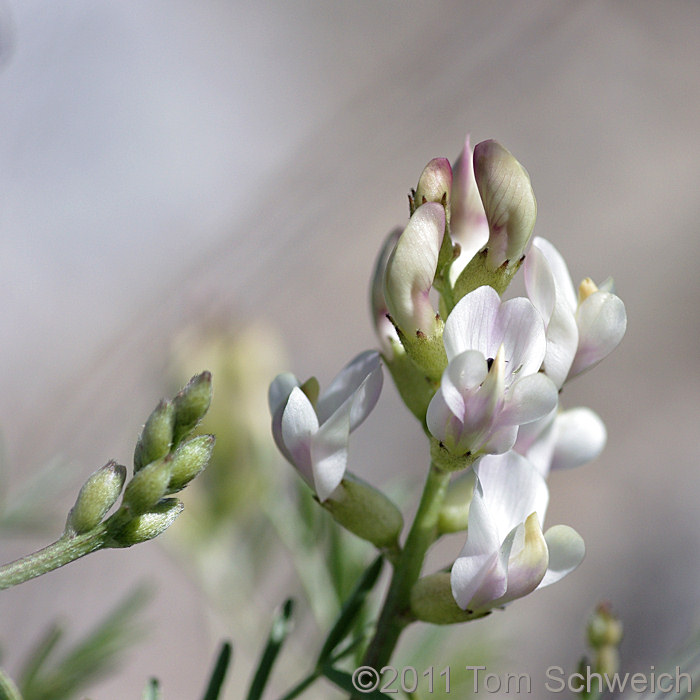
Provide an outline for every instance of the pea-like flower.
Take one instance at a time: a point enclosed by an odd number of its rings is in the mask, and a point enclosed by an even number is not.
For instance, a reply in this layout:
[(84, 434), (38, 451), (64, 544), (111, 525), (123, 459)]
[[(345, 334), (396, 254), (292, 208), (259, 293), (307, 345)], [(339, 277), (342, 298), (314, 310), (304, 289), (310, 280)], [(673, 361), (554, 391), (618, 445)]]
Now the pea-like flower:
[(584, 407), (577, 407), (565, 410), (556, 409), (547, 416), (521, 427), (513, 449), (528, 459), (543, 477), (547, 478), (551, 470), (568, 469), (583, 465), (597, 458), (605, 446), (607, 435), (605, 425), (599, 416), (592, 410)]
[(519, 425), (535, 420), (549, 413), (557, 405), (557, 391), (552, 381), (538, 371), (545, 355), (546, 345), (544, 326), (541, 318), (530, 301), (524, 298), (517, 298), (504, 302), (491, 287), (483, 286), (463, 297), (454, 308), (446, 322), (443, 338), (448, 364), (442, 376), (441, 383), (428, 408), (426, 420), (429, 431), (454, 455), (507, 452), (515, 442)]
[(544, 479), (527, 459), (511, 451), (503, 455), (483, 457), (474, 467), (477, 480), (469, 511), (467, 540), (451, 571), (452, 594), (460, 608), (478, 613), (509, 602), (557, 581), (575, 569), (584, 558), (585, 548), (582, 538), (572, 528), (562, 525), (553, 526), (543, 534), (541, 527), (548, 502), (548, 490)]
[(383, 378), (379, 353), (375, 351), (365, 351), (356, 357), (336, 376), (327, 389), (314, 400), (304, 392), (295, 376), (289, 373), (278, 375), (269, 388), (269, 405), (272, 416), (272, 432), (278, 448), (314, 490), (323, 503), (340, 484), (346, 471), (349, 434), (364, 421), (375, 405), (381, 392)]
[(626, 312), (622, 300), (610, 291), (611, 283), (597, 287), (588, 277), (582, 281), (577, 294), (564, 259), (552, 244), (540, 237), (535, 237), (524, 266), (526, 288), (529, 297), (544, 319), (547, 330), (547, 351), (542, 368), (559, 388), (569, 379), (592, 367), (604, 358), (619, 344), (626, 330)]

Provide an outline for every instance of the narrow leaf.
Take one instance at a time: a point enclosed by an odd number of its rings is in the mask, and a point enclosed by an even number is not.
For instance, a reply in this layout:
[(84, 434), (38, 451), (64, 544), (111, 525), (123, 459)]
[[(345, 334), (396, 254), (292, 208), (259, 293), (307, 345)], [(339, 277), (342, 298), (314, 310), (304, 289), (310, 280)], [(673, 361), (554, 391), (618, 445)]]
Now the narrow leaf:
[(365, 571), (343, 606), (337, 619), (330, 631), (319, 654), (317, 665), (323, 664), (342, 640), (347, 636), (363, 606), (367, 596), (374, 586), (380, 574), (383, 562), (383, 557), (379, 555)]
[(142, 696), (142, 700), (162, 700), (162, 695), (159, 680), (155, 678), (151, 678), (143, 692)]
[[(377, 689), (371, 690), (358, 690), (353, 681), (353, 677), (350, 673), (336, 669), (329, 665), (323, 667), (322, 671), (324, 676), (342, 690), (348, 693), (353, 697), (360, 695), (371, 700), (385, 700), (386, 695)], [(380, 674), (377, 674), (377, 688), (379, 687), (381, 680)]]
[(232, 655), (232, 644), (228, 641), (224, 641), (222, 645), (209, 681), (207, 689), (202, 700), (218, 700)]
[(22, 700), (22, 696), (13, 681), (0, 669), (0, 700)]
[(264, 690), (274, 663), (281, 648), (292, 627), (292, 616), (294, 604), (293, 599), (287, 599), (278, 612), (272, 624), (269, 636), (247, 696), (247, 700), (259, 700)]

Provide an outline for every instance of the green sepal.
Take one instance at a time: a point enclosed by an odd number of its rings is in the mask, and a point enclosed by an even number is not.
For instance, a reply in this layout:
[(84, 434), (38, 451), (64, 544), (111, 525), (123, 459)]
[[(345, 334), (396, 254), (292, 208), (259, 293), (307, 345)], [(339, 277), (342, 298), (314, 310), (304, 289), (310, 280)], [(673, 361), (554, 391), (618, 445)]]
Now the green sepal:
[(404, 403), (411, 412), (420, 422), (424, 424), (428, 406), (439, 385), (437, 381), (429, 378), (411, 359), (400, 344), (395, 341), (391, 341), (394, 356), (390, 359), (383, 357), (385, 364), (389, 370), (398, 391)]
[(137, 472), (127, 485), (124, 494), (122, 507), (127, 506), (131, 515), (136, 516), (151, 510), (166, 493), (170, 482), (173, 460), (171, 455), (151, 463)]
[(162, 400), (149, 416), (138, 438), (134, 453), (134, 470), (138, 471), (150, 463), (166, 456), (170, 451), (173, 441), (176, 412), (174, 405), (170, 401)]
[(173, 442), (173, 447), (179, 445), (181, 441), (189, 435), (206, 413), (210, 405), (212, 396), (212, 380), (210, 372), (205, 371), (191, 379), (189, 383), (175, 396), (172, 402), (175, 408), (175, 420)]
[(383, 493), (357, 477), (347, 472), (338, 489), (322, 505), (341, 526), (361, 538), (372, 543), (380, 549), (392, 549), (398, 547), (398, 538), (403, 527), (403, 517), (397, 506)]
[(115, 533), (106, 545), (113, 548), (129, 547), (152, 539), (158, 536), (168, 529), (183, 510), (185, 506), (175, 498), (162, 500), (148, 511), (131, 519)]
[(117, 500), (120, 495), (126, 479), (127, 471), (125, 467), (111, 460), (109, 463), (92, 474), (82, 487), (74, 505), (69, 514), (66, 526), (66, 533), (71, 535), (82, 534), (91, 530), (100, 523)]
[(487, 285), (492, 287), (500, 296), (506, 290), (524, 260), (524, 255), (517, 260), (504, 262), (501, 266), (494, 270), (489, 270), (486, 264), (488, 251), (486, 248), (476, 254), (463, 270), (455, 282), (453, 289), (453, 301), (454, 305), (467, 294), (480, 287)]
[(432, 463), (442, 471), (460, 471), (466, 469), (472, 465), (480, 455), (475, 455), (468, 453), (461, 455), (453, 455), (440, 441), (433, 437), (430, 437), (430, 451)]
[(412, 588), (410, 598), (412, 615), (418, 620), (438, 625), (445, 625), (471, 621), (488, 615), (490, 611), (475, 613), (471, 611), (461, 609), (457, 604), (452, 593), (449, 572), (438, 572), (419, 579)]
[(215, 435), (201, 435), (182, 443), (172, 456), (171, 474), (167, 490), (168, 495), (182, 490), (186, 485), (206, 468), (211, 457), (215, 442)]

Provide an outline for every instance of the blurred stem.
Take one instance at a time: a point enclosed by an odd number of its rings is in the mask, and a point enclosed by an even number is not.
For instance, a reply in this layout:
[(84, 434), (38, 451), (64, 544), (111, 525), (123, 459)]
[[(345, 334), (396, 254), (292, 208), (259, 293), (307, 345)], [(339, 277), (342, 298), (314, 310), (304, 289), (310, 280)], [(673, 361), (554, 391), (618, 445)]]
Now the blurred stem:
[(374, 636), (369, 646), (363, 663), (378, 670), (388, 663), (402, 631), (411, 622), (410, 611), (410, 594), (413, 586), (419, 577), (427, 550), (437, 537), (438, 516), (446, 494), (451, 472), (444, 470), (432, 462), (417, 512), (403, 550), (398, 558), (384, 605), (380, 614)]
[(108, 528), (106, 523), (102, 523), (91, 531), (81, 535), (73, 536), (65, 535), (55, 542), (33, 553), (0, 567), (0, 590), (14, 586), (59, 568), (105, 546), (108, 535)]

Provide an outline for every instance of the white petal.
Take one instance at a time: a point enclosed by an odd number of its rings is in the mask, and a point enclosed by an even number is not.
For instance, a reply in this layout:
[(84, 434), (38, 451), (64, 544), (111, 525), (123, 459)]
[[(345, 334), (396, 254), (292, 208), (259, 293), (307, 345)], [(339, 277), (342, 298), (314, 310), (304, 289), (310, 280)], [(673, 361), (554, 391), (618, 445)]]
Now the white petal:
[(504, 407), (498, 418), (498, 423), (504, 425), (518, 425), (531, 422), (548, 414), (556, 407), (558, 400), (558, 392), (556, 386), (548, 377), (541, 373), (537, 373), (517, 379), (507, 393)]
[(439, 203), (429, 202), (416, 209), (389, 258), (384, 279), (384, 296), (393, 319), (405, 334), (414, 334), (418, 329), (431, 336), (436, 324), (435, 313), (428, 295), (432, 285), (437, 266), (438, 256), (445, 230), (445, 218), (444, 207)]
[(293, 388), (300, 386), (297, 378), (292, 374), (287, 372), (277, 375), (270, 385), (268, 392), (268, 403), (271, 413), (274, 415), (277, 410), (286, 403)]
[(318, 420), (315, 412), (308, 398), (299, 388), (295, 387), (290, 394), (282, 415), (281, 426), (281, 435), (292, 462), (308, 481), (311, 477), (311, 463), (310, 444), (312, 438), (318, 430)]
[(579, 340), (579, 332), (574, 314), (562, 300), (562, 295), (558, 295), (546, 332), (546, 352), (543, 365), (545, 371), (559, 389), (563, 385), (568, 376), (578, 348)]
[(511, 451), (501, 455), (486, 455), (475, 465), (474, 469), (482, 489), (485, 506), (497, 531), (502, 542), (513, 528), (524, 522), (531, 513), (536, 512), (540, 522), (543, 522), (549, 496), (545, 481), (525, 458)]
[(556, 287), (554, 277), (546, 257), (537, 245), (539, 240), (536, 236), (523, 264), (525, 286), (530, 299), (543, 318), (544, 322), (548, 324), (553, 311), (556, 299)]
[(319, 397), (317, 404), (317, 412), (320, 424), (325, 422), (340, 406), (355, 395), (371, 375), (370, 386), (363, 389), (365, 401), (360, 401), (358, 408), (368, 406), (362, 418), (366, 417), (376, 403), (381, 390), (382, 380), (380, 356), (376, 351), (365, 351), (354, 358), (343, 368)]
[(564, 301), (573, 312), (577, 307), (577, 295), (565, 261), (563, 257), (555, 247), (547, 240), (537, 236), (533, 241), (533, 248), (536, 247), (543, 253), (547, 261), (557, 289), (564, 297)]
[(475, 596), (479, 593), (479, 599), (495, 600), (503, 594), (507, 587), (506, 572), (500, 560), (498, 551), (475, 555), (461, 556), (456, 559), (451, 570), (451, 582), (452, 594), (459, 607), (463, 609), (470, 609)]
[(612, 294), (598, 291), (592, 294), (583, 301), (576, 314), (579, 333), (579, 346), (570, 373), (570, 378), (591, 367), (608, 355), (619, 343), (624, 335), (626, 328), (626, 313), (624, 305), (620, 298)]
[(585, 545), (583, 539), (573, 528), (563, 525), (557, 525), (548, 529), (544, 536), (549, 553), (549, 562), (547, 571), (538, 588), (544, 587), (556, 582), (578, 567), (585, 555)]
[(482, 286), (464, 296), (455, 306), (446, 321), (443, 338), (448, 361), (467, 350), (478, 350), (485, 358), (494, 357), (500, 342), (493, 349), (492, 332), (501, 303), (498, 293), (489, 286)]
[(332, 417), (322, 425), (311, 440), (310, 451), (315, 490), (321, 502), (325, 501), (340, 484), (344, 476), (347, 464), (348, 444), (350, 429), (350, 405), (335, 412)]
[(591, 461), (599, 455), (604, 447), (607, 435), (604, 423), (593, 411), (587, 408), (579, 407), (562, 412), (555, 419), (555, 439), (551, 461), (551, 469), (571, 468), (582, 465)]
[[(492, 330), (492, 343), (499, 345), (504, 344), (508, 378), (516, 372), (522, 375), (533, 374), (539, 370), (545, 357), (546, 347), (545, 327), (541, 316), (530, 301), (522, 296), (507, 301), (502, 304)], [(507, 378), (506, 383), (511, 383)]]
[(486, 442), (481, 446), (480, 451), (485, 454), (498, 455), (505, 453), (514, 447), (518, 433), (518, 425), (500, 427), (493, 431)]

